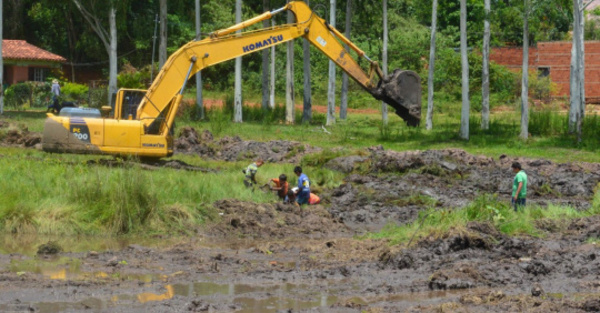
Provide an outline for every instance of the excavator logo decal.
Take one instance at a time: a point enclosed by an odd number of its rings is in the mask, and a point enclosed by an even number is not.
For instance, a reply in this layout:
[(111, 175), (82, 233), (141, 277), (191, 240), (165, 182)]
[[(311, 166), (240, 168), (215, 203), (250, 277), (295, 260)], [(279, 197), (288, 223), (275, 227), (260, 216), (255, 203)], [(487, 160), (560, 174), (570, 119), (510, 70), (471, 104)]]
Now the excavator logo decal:
[(278, 35), (276, 36), (271, 36), (266, 39), (261, 41), (257, 41), (256, 43), (248, 45), (243, 47), (243, 52), (246, 53), (262, 48), (275, 44), (279, 42), (283, 41), (283, 35)]
[(76, 138), (80, 140), (88, 143), (90, 142), (90, 138), (89, 129), (87, 125), (83, 119), (81, 118), (71, 118), (70, 121), (70, 133)]

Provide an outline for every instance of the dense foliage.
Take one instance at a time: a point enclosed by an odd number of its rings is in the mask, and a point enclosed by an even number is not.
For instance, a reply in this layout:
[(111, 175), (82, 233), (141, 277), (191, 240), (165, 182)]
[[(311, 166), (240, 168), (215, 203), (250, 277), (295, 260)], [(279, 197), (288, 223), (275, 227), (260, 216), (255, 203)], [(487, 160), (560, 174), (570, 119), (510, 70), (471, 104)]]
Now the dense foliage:
[[(6, 2), (4, 12), (4, 37), (8, 39), (24, 39), (43, 48), (66, 57), (77, 66), (88, 65), (108, 68), (108, 56), (105, 48), (97, 36), (71, 1), (39, 0), (16, 0)], [(149, 85), (148, 73), (153, 54), (155, 23), (155, 18), (159, 11), (159, 0), (110, 0), (116, 6), (117, 12), (119, 79), (120, 86), (140, 88)], [(414, 70), (426, 77), (430, 34), (431, 2), (414, 0), (388, 1), (390, 30), (389, 57), (389, 69), (400, 68)], [(440, 0), (438, 11), (438, 61), (436, 65), (436, 90), (441, 90), (447, 97), (454, 98), (460, 94), (460, 59), (457, 50), (459, 38), (459, 6), (457, 1)], [(572, 21), (572, 0), (534, 0), (530, 21), (530, 28), (532, 44), (538, 41), (568, 39)], [(354, 0), (351, 39), (373, 59), (381, 59), (382, 41), (382, 12), (381, 1)], [(522, 40), (523, 0), (492, 0), (491, 21), (493, 46), (520, 45)], [(180, 0), (168, 2), (168, 52), (172, 53), (195, 37), (194, 0)], [(483, 1), (468, 0), (468, 37), (471, 48), (471, 88), (479, 88), (481, 59), (478, 48), (481, 44), (484, 18)], [(202, 35), (234, 24), (235, 0), (207, 1), (201, 0)], [(208, 91), (227, 91), (233, 87), (233, 62), (227, 62), (203, 70), (204, 88)], [(317, 103), (324, 100), (327, 88), (327, 58), (313, 48), (311, 56), (313, 94)], [(256, 52), (243, 58), (244, 94), (260, 94), (261, 54)], [(501, 68), (494, 65), (491, 70), (492, 92), (504, 94), (510, 100), (516, 95), (514, 77)], [(247, 19), (265, 11), (285, 5), (286, 0), (270, 0), (267, 8), (263, 8), (263, 0), (243, 0), (243, 18)], [(295, 45), (295, 78), (298, 94), (302, 94), (302, 44), (299, 39)], [(108, 27), (107, 6), (104, 0), (81, 0), (86, 5)], [(350, 84), (350, 107), (361, 105), (368, 99), (357, 84)], [(311, 0), (310, 5), (319, 16), (329, 19), (329, 0)], [(337, 28), (343, 31), (346, 12), (345, 2), (337, 2)], [(283, 73), (285, 68), (285, 46), (277, 46), (277, 73)], [(586, 37), (596, 40), (600, 35), (596, 22), (592, 21), (586, 27)], [(281, 95), (285, 89), (285, 75), (277, 75), (276, 89)], [(285, 22), (285, 13), (274, 18), (277, 25)]]

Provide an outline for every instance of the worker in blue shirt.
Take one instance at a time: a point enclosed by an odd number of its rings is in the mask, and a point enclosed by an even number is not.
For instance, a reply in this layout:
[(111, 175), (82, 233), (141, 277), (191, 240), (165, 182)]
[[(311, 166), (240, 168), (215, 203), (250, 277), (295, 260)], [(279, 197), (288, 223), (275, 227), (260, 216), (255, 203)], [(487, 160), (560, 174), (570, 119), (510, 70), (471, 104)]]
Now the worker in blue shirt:
[(303, 204), (307, 204), (309, 202), (310, 194), (310, 183), (308, 178), (306, 174), (302, 173), (302, 169), (299, 165), (294, 168), (294, 172), (298, 177), (298, 190), (296, 198), (297, 203), (301, 205)]

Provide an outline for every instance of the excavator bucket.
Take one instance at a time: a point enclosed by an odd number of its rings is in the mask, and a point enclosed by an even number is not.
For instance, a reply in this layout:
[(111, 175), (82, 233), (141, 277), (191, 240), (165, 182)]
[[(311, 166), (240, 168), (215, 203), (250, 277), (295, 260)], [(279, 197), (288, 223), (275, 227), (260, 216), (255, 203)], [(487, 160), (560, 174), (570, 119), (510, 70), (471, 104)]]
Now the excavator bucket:
[(397, 69), (394, 72), (380, 80), (377, 87), (370, 91), (376, 99), (383, 101), (395, 109), (397, 114), (410, 126), (418, 126), (421, 118), (421, 84), (419, 75), (412, 71)]

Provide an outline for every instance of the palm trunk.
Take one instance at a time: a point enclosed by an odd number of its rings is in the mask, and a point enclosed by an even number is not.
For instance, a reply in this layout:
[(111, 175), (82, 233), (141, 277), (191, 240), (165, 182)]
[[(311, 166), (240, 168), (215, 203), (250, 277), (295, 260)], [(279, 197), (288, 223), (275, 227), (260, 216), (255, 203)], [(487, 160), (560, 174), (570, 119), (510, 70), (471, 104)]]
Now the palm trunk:
[[(3, 74), (3, 70), (0, 70), (0, 115), (4, 114), (3, 108), (4, 110), (4, 92), (3, 94), (4, 88), (3, 89), (4, 84), (3, 81), (4, 77)], [(2, 51), (3, 31), (3, 27), (1, 22), (0, 24), (0, 69), (3, 69), (3, 56)], [(2, 0), (0, 0), (0, 17), (3, 16), (3, 5)]]
[[(290, 40), (287, 44), (287, 51), (286, 74), (286, 122), (292, 125), (295, 121), (295, 111), (294, 104), (295, 106), (294, 73), (294, 42)], [(294, 22), (294, 14), (288, 11), (287, 22), (290, 24)]]
[[(3, 89), (4, 84), (3, 81), (4, 77), (3, 74), (3, 70), (0, 70), (0, 115), (4, 114), (3, 113), (4, 103), (4, 92), (3, 94), (4, 88)], [(1, 22), (0, 24), (0, 69), (3, 69), (3, 60), (2, 49), (3, 31), (3, 27)], [(0, 0), (0, 17), (3, 16), (3, 5), (2, 0)]]
[(528, 139), (528, 112), (529, 114), (528, 105), (528, 72), (529, 52), (528, 54), (529, 46), (529, 28), (528, 24), (529, 8), (529, 0), (524, 0), (524, 7), (523, 38), (523, 54), (522, 77), (522, 82), (521, 105), (521, 127), (520, 138), (524, 139)]
[[(235, 58), (235, 67), (234, 100), (234, 122), (240, 123), (243, 121), (242, 114), (242, 83), (241, 79), (242, 71), (242, 57)], [(236, 0), (235, 15), (236, 20), (236, 24), (241, 22), (241, 14), (242, 0)], [(238, 35), (242, 31), (237, 31)]]
[[(310, 44), (307, 39), (303, 39), (303, 57), (304, 79), (303, 107), (302, 123), (309, 123), (312, 118), (312, 103), (311, 80), (310, 53)], [(309, 2), (308, 0), (306, 2), (309, 6)]]
[(490, 0), (484, 0), (485, 13), (484, 28), (483, 47), (482, 82), (482, 115), (481, 128), (485, 130), (489, 129), (489, 65), (490, 33), (490, 24), (489, 20), (490, 8)]
[[(383, 40), (382, 63), (382, 70), (385, 77), (388, 73), (388, 25), (387, 2), (389, 0), (383, 0)], [(382, 123), (387, 126), (388, 120), (388, 107), (386, 103), (382, 101), (381, 103), (382, 117)]]
[(462, 75), (462, 105), (461, 116), (460, 137), (465, 140), (469, 140), (469, 116), (470, 112), (469, 93), (469, 70), (467, 44), (466, 14), (467, 14), (466, 0), (460, 0), (460, 45), (461, 53)]
[(573, 0), (573, 19), (574, 17), (573, 26), (572, 43), (570, 73), (570, 99), (569, 120), (568, 127), (570, 133), (576, 132), (579, 118), (579, 109), (581, 100), (580, 95), (581, 97), (579, 78), (580, 77), (579, 72), (579, 38), (580, 26), (579, 17), (580, 17), (579, 10), (579, 0)]
[(109, 89), (108, 102), (114, 109), (114, 102), (117, 91), (117, 39), (116, 16), (116, 9), (112, 3), (109, 12), (110, 41), (109, 62)]
[[(328, 95), (327, 120), (326, 124), (331, 125), (335, 124), (335, 109), (336, 75), (336, 66), (334, 62), (330, 60), (329, 63), (329, 72)], [(336, 0), (330, 0), (330, 19), (329, 24), (333, 27), (335, 27), (336, 17)]]
[[(276, 108), (275, 107), (275, 60), (276, 62), (275, 45), (270, 48), (271, 53), (270, 76), (270, 86), (269, 107), (272, 109)], [(271, 21), (271, 26), (274, 27), (275, 23), (273, 19)]]
[(159, 54), (159, 71), (161, 70), (167, 59), (167, 0), (160, 0), (160, 31)]
[(579, 117), (577, 125), (577, 139), (580, 143), (582, 139), (582, 128), (585, 115), (585, 107), (586, 103), (585, 92), (585, 52), (584, 29), (584, 23), (585, 23), (583, 3), (579, 0), (581, 5), (579, 11), (579, 32), (578, 36), (579, 42), (578, 64), (579, 70), (579, 81), (578, 79), (580, 97), (579, 110)]
[[(342, 78), (341, 103), (340, 106), (340, 119), (345, 120), (347, 116), (348, 100), (348, 87), (349, 81), (347, 73), (343, 71)], [(345, 35), (349, 40), (351, 36), (351, 27), (352, 5), (352, 0), (347, 0), (346, 9)], [(344, 49), (349, 50), (348, 46), (346, 44)]]
[[(265, 48), (262, 52), (262, 77), (261, 81), (262, 85), (262, 109), (266, 111), (269, 106), (269, 50)], [(263, 11), (269, 11), (269, 0), (263, 0)], [(269, 24), (269, 20), (263, 20), (263, 28), (268, 28)]]
[[(202, 83), (202, 78), (201, 71), (196, 73), (196, 94), (197, 116), (198, 119), (204, 119), (204, 108), (203, 104)], [(196, 40), (201, 40), (201, 29), (200, 0), (195, 0), (195, 8), (196, 8), (195, 12)]]
[(431, 39), (430, 48), (429, 64), (428, 83), (428, 103), (426, 121), (426, 129), (431, 130), (433, 126), (432, 121), (433, 110), (434, 82), (434, 75), (436, 43), (437, 14), (438, 0), (433, 0), (432, 9)]

